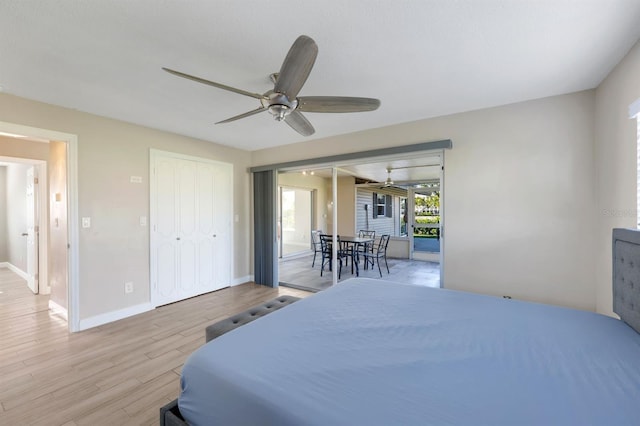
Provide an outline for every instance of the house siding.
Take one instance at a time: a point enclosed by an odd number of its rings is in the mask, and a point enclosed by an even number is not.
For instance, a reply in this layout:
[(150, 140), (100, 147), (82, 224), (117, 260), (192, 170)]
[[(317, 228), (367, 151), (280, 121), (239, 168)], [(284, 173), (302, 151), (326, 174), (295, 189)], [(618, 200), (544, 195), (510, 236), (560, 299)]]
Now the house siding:
[[(391, 217), (379, 216), (373, 219), (373, 193), (384, 194), (384, 190), (377, 190), (358, 188), (357, 193), (356, 222), (356, 232), (360, 230), (375, 230), (377, 237), (384, 234), (395, 235), (395, 225), (398, 209), (397, 197), (393, 197)], [(364, 207), (366, 205), (370, 206), (366, 211)]]

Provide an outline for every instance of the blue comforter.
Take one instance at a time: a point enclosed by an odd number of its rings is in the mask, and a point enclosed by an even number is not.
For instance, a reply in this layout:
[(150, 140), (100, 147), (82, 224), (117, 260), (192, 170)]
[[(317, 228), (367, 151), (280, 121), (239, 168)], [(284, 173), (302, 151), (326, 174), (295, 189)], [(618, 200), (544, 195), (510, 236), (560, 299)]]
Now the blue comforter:
[(213, 340), (192, 354), (183, 368), (179, 408), (190, 425), (591, 425), (640, 425), (640, 336), (623, 322), (594, 313), (474, 294), (359, 278), (345, 281)]

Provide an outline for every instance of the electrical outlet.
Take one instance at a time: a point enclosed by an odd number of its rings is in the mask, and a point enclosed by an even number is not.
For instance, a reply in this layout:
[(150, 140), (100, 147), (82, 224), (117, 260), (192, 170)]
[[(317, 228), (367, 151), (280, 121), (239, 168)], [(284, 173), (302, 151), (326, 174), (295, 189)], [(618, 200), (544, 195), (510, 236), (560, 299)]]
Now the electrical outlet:
[(133, 292), (134, 291), (133, 282), (125, 282), (124, 284), (124, 288), (125, 294), (128, 294)]

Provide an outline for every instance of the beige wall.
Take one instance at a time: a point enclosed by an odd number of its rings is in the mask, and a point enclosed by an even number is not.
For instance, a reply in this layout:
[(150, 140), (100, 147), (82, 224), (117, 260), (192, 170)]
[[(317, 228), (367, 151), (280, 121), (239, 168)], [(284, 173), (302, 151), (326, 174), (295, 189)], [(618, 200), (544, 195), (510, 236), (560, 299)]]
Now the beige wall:
[(47, 161), (49, 153), (49, 143), (38, 142), (15, 138), (0, 136), (0, 156)]
[(611, 257), (611, 230), (616, 227), (636, 228), (636, 225), (637, 135), (636, 120), (629, 119), (628, 108), (631, 103), (640, 98), (640, 42), (636, 44), (626, 56), (607, 77), (596, 90), (595, 185), (597, 197), (596, 259), (597, 267), (597, 311), (608, 314), (612, 314)]
[(355, 229), (355, 211), (356, 205), (355, 182), (355, 178), (352, 176), (346, 176), (337, 178), (338, 217), (338, 235), (343, 235), (352, 236), (357, 235), (357, 231)]
[[(249, 175), (246, 170), (250, 164), (250, 153), (215, 144), (20, 98), (0, 93), (0, 109), (2, 121), (78, 135), (78, 217), (91, 217), (92, 227), (88, 229), (79, 228), (79, 250), (80, 320), (149, 302), (149, 229), (139, 225), (139, 216), (149, 216), (149, 149), (153, 148), (232, 163), (234, 167), (234, 214), (238, 216), (238, 221), (234, 223), (234, 279), (243, 280), (250, 277), (250, 222)], [(135, 293), (124, 296), (123, 285), (126, 280), (135, 283)], [(143, 177), (143, 184), (130, 184), (131, 175)]]
[(445, 218), (446, 222), (444, 284), (448, 288), (526, 299), (592, 310), (596, 307), (594, 263), (584, 259), (594, 259), (595, 199), (593, 189), (594, 163), (594, 90), (575, 93), (443, 117), (253, 152), (253, 166), (444, 139), (453, 140), (453, 149), (445, 152)]

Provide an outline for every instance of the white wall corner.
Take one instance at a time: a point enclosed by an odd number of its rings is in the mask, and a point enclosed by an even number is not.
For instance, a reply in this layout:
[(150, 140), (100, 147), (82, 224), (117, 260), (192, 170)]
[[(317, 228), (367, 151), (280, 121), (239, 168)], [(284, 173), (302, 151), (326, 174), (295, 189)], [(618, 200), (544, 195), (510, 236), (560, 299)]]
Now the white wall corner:
[(231, 284), (231, 286), (235, 286), (243, 284), (249, 282), (253, 282), (254, 280), (254, 276), (252, 275), (245, 275), (247, 276), (236, 278), (234, 278)]
[(109, 323), (132, 316), (155, 309), (152, 304), (147, 302), (147, 303), (140, 304), (126, 308), (101, 314), (80, 320), (79, 323), (79, 331), (80, 331), (95, 327)]
[(49, 300), (48, 305), (49, 309), (51, 310), (54, 315), (57, 315), (61, 317), (66, 321), (68, 321), (68, 311), (60, 305), (57, 303), (51, 300)]

